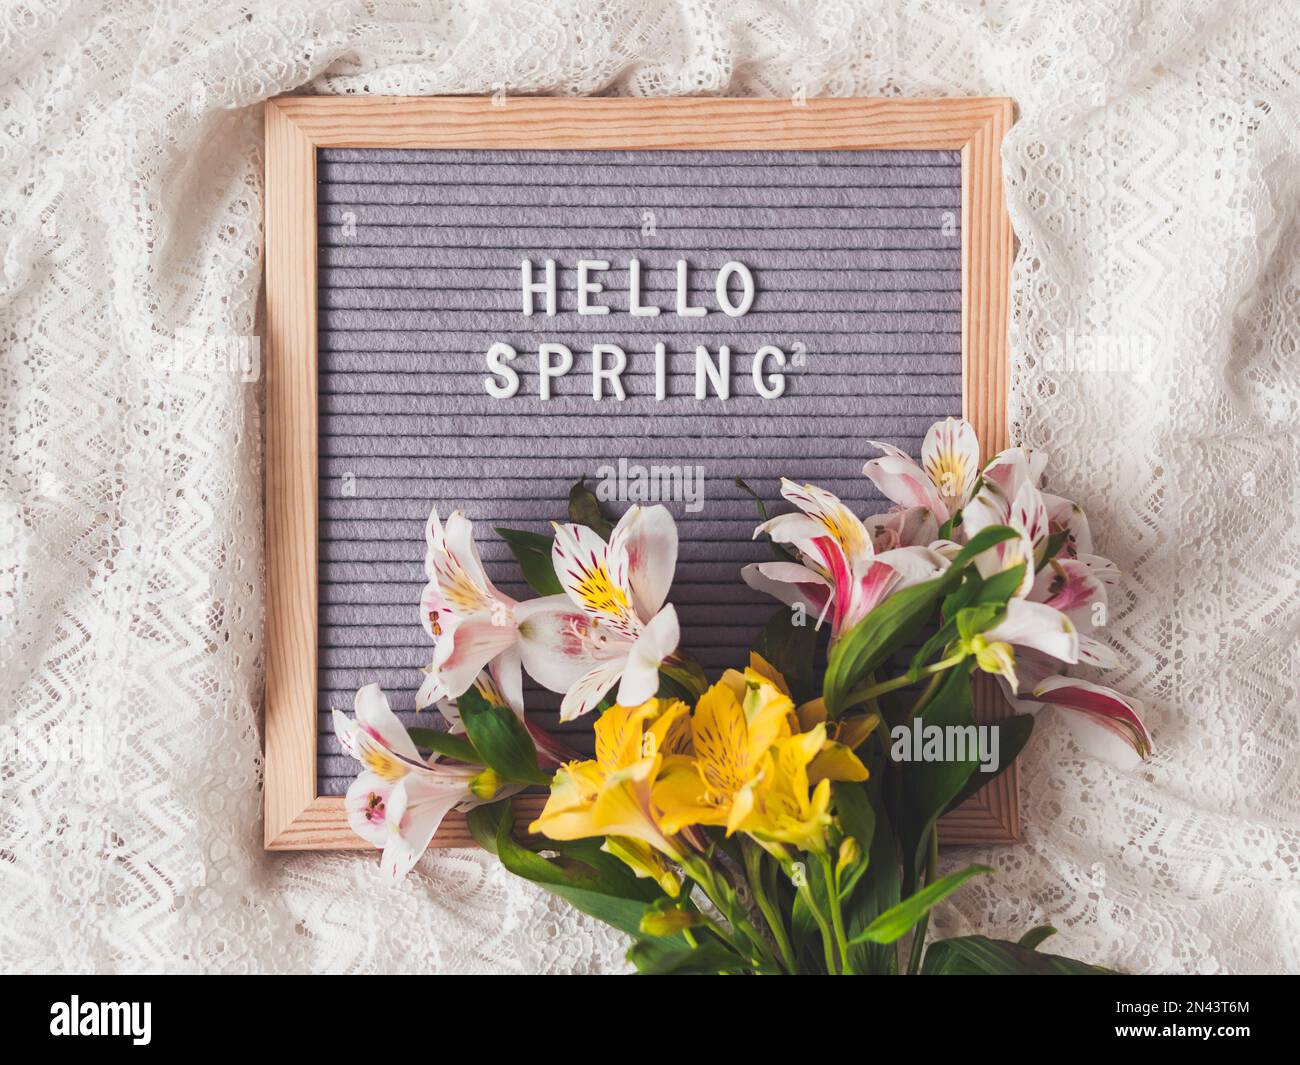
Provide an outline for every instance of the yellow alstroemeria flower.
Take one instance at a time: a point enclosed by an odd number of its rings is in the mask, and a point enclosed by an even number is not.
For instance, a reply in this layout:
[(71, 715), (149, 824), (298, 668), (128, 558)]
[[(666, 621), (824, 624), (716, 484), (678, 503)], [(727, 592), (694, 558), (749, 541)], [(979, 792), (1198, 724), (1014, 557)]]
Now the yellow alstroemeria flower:
[(793, 703), (763, 677), (753, 681), (735, 671), (730, 671), (700, 697), (690, 721), (693, 754), (669, 757), (654, 791), (654, 801), (666, 831), (675, 832), (695, 824), (726, 826), (728, 834), (735, 832), (749, 811), (750, 785), (773, 743), (792, 734)]
[(529, 830), (560, 841), (602, 836), (624, 838), (623, 849), (627, 849), (627, 841), (639, 841), (675, 859), (681, 855), (681, 849), (669, 838), (675, 830), (662, 828), (652, 812), (651, 791), (666, 756), (684, 747), (687, 707), (681, 702), (652, 699), (636, 707), (614, 705), (595, 723), (595, 760), (569, 763), (556, 771), (547, 804)]
[(805, 849), (824, 849), (824, 828), (828, 824), (831, 780), (865, 780), (868, 772), (849, 747), (827, 739), (826, 725), (819, 723), (806, 732), (797, 732), (798, 720), (781, 676), (759, 657), (754, 656), (743, 674), (731, 670), (701, 697), (691, 719), (692, 753), (668, 758), (652, 795), (663, 827), (672, 833), (694, 824), (725, 826), (728, 835), (741, 830), (765, 842), (787, 842)]

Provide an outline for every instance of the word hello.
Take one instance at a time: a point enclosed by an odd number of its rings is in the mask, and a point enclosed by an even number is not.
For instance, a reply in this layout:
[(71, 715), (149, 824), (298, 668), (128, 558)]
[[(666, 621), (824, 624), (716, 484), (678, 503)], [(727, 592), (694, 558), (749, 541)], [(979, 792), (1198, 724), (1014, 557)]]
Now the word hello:
[(78, 996), (73, 995), (70, 1002), (56, 1002), (51, 1007), (50, 1033), (54, 1036), (130, 1036), (134, 1045), (148, 1045), (151, 1040), (151, 1003), (99, 1002), (81, 1003)]
[(704, 467), (700, 465), (649, 465), (629, 464), (625, 458), (619, 458), (617, 466), (603, 465), (595, 470), (598, 480), (595, 490), (596, 498), (603, 502), (621, 501), (634, 503), (679, 501), (685, 503), (685, 512), (698, 514), (704, 507)]
[(999, 767), (1000, 734), (998, 729), (988, 726), (925, 725), (918, 716), (908, 725), (897, 725), (891, 731), (891, 757), (896, 762), (954, 762), (977, 761), (981, 772), (996, 772)]
[[(753, 273), (745, 264), (729, 260), (714, 276), (714, 309), (733, 319), (745, 316), (753, 305), (756, 287)], [(590, 360), (591, 396), (598, 401), (608, 395), (618, 402), (628, 397), (622, 376), (629, 366), (629, 354), (615, 343), (593, 343)], [(694, 397), (704, 400), (711, 390), (718, 399), (730, 399), (732, 389), (732, 351), (723, 343), (714, 355), (704, 344), (695, 348)], [(521, 312), (526, 318), (535, 315), (539, 299), (546, 317), (557, 315), (558, 287), (556, 262), (546, 259), (541, 280), (535, 279), (533, 262), (526, 258), (521, 265)], [(509, 343), (495, 342), (486, 352), (486, 366), (492, 376), (483, 380), (486, 393), (496, 399), (508, 399), (518, 394), (522, 383), (515, 365), (520, 353)], [(784, 395), (786, 355), (778, 346), (763, 344), (753, 353), (748, 371), (756, 394), (767, 401)], [(606, 286), (597, 276), (610, 268), (609, 260), (581, 260), (577, 261), (577, 313), (582, 316), (610, 315), (611, 307), (598, 301)], [(552, 382), (569, 374), (575, 364), (572, 350), (564, 343), (542, 343), (536, 350), (537, 396), (546, 401), (552, 397)], [(691, 278), (689, 263), (680, 259), (676, 265), (676, 298), (672, 312), (682, 318), (699, 318), (709, 313), (708, 307), (690, 302)], [(628, 262), (628, 314), (634, 317), (658, 317), (665, 309), (643, 301), (640, 261), (634, 258)], [(655, 397), (658, 402), (668, 398), (667, 351), (662, 342), (653, 345)]]

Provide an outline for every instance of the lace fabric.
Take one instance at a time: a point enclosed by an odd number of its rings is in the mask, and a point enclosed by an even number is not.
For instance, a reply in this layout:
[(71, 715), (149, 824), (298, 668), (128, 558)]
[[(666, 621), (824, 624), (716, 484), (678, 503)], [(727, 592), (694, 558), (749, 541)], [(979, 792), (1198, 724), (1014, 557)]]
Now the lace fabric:
[(1300, 22), (1293, 4), (970, 2), (752, 4), (396, 2), (92, 3), (9, 4), (0, 15), (6, 78), (0, 93), (4, 300), (0, 308), (0, 411), (11, 457), (0, 472), (0, 720), (3, 724), (0, 965), (7, 971), (621, 971), (623, 939), (470, 851), (431, 853), (402, 885), (382, 883), (375, 858), (353, 854), (265, 855), (260, 845), (261, 473), (256, 331), (260, 273), (261, 100), (281, 92), (1013, 96), (1019, 115), (1004, 147), (1009, 208), (1020, 243), (1012, 284), (1013, 436), (1052, 454), (1050, 490), (1077, 498), (1126, 576), (1108, 625), (1124, 665), (1106, 681), (1145, 700), (1158, 756), (1128, 775), (1081, 756), (1061, 721), (1043, 716), (1023, 763), (1024, 843), (946, 857), (989, 861), (999, 876), (976, 881), (935, 915), (936, 932), (1016, 936), (1042, 922), (1061, 929), (1052, 949), (1133, 971), (1300, 971), (1300, 731), (1297, 727), (1298, 489), (1300, 162), (1296, 128)]

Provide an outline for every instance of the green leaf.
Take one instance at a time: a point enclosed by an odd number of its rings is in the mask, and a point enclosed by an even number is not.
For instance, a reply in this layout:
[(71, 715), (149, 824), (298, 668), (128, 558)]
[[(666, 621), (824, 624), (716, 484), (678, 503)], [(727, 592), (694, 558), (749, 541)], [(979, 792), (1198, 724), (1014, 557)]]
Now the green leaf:
[(562, 593), (563, 589), (554, 572), (552, 556), (553, 538), (532, 532), (497, 527), (494, 531), (504, 539), (519, 565), (525, 579), (531, 588), (540, 595), (545, 596)]
[(636, 967), (639, 975), (735, 974), (752, 972), (752, 968), (747, 960), (714, 939), (705, 940), (693, 948), (679, 937), (673, 939), (643, 939), (633, 944), (626, 956)]
[(1002, 774), (1015, 760), (1026, 745), (1032, 733), (1034, 722), (1033, 715), (1023, 714), (986, 726), (998, 730), (999, 765), (989, 773), (978, 768), (971, 774), (966, 783), (945, 809), (945, 813), (963, 803)]
[[(896, 765), (895, 770), (902, 773), (904, 801), (899, 816), (905, 890), (916, 886), (924, 860), (929, 835), (940, 815), (962, 789), (978, 766), (977, 758), (914, 762)], [(918, 718), (926, 728), (936, 726), (946, 730), (949, 726), (966, 727), (973, 725), (973, 709), (970, 688), (970, 659), (947, 671), (934, 695), (922, 710)]]
[(1116, 975), (1113, 971), (1058, 955), (1045, 954), (1015, 943), (978, 936), (967, 936), (935, 941), (927, 949), (921, 971), (923, 975)]
[(814, 670), (816, 647), (819, 634), (811, 618), (805, 618), (805, 625), (794, 625), (794, 612), (788, 608), (782, 608), (771, 617), (761, 632), (754, 650), (772, 665), (785, 677), (797, 705), (812, 699), (816, 693)]
[(840, 879), (840, 894), (842, 899), (849, 898), (858, 881), (869, 867), (876, 826), (876, 814), (873, 808), (864, 783), (841, 781), (832, 782), (833, 805), (838, 819), (846, 834), (855, 840), (863, 858)]
[(538, 767), (536, 747), (525, 727), (508, 707), (490, 705), (476, 689), (471, 688), (458, 698), (458, 708), (469, 739), (485, 764), (507, 782), (546, 786), (552, 778)]
[(496, 840), (499, 826), (503, 817), (512, 812), (510, 800), (506, 799), (495, 802), (481, 804), (470, 809), (466, 815), (467, 826), (476, 843), (485, 850), (495, 855), (497, 851)]
[(824, 694), (828, 713), (833, 717), (838, 716), (852, 687), (884, 663), (897, 649), (915, 639), (930, 618), (936, 603), (956, 589), (961, 582), (966, 568), (974, 558), (996, 544), (1019, 535), (1007, 526), (993, 526), (980, 531), (959, 553), (945, 572), (933, 580), (907, 588), (889, 597), (849, 631), (841, 636), (831, 653), (824, 682)]
[(1068, 539), (1069, 533), (1063, 530), (1058, 532), (1050, 534), (1047, 539), (1044, 553), (1041, 561), (1036, 568), (1040, 571), (1049, 564), (1058, 554)]
[(984, 579), (973, 565), (968, 567), (961, 583), (943, 602), (942, 611), (945, 622), (927, 641), (912, 659), (910, 670), (914, 676), (919, 676), (920, 669), (959, 635), (957, 616), (964, 610), (993, 605), (1004, 611), (1006, 603), (1019, 587), (1024, 571), (1023, 563)]
[(572, 487), (569, 494), (568, 511), (570, 522), (589, 527), (607, 541), (614, 525), (606, 519), (602, 512), (598, 501), (594, 493), (586, 487), (585, 477)]
[(470, 764), (483, 764), (482, 760), (472, 744), (465, 736), (452, 734), (444, 731), (417, 727), (408, 729), (408, 733), (417, 747), (426, 750)]
[(955, 619), (958, 633), (963, 640), (970, 640), (992, 627), (1005, 608), (991, 603), (964, 608), (957, 612)]
[[(900, 901), (900, 865), (898, 844), (883, 793), (888, 770), (887, 759), (887, 736), (883, 734), (870, 740), (869, 769), (871, 775), (864, 786), (874, 814), (874, 825), (868, 866), (860, 878), (845, 908), (847, 931), (850, 938), (856, 936), (878, 916)], [(890, 944), (862, 943), (848, 948), (855, 972), (873, 974), (895, 974), (898, 968), (897, 950)]]
[(981, 865), (972, 865), (960, 871), (935, 881), (880, 915), (859, 935), (855, 937), (854, 942), (893, 943), (911, 930), (922, 917), (939, 902), (956, 890), (971, 877), (993, 872), (992, 868)]
[(489, 805), (496, 809), (471, 821), (471, 829), (477, 839), (495, 817), (494, 851), (504, 867), (513, 874), (538, 884), (567, 901), (578, 909), (635, 938), (641, 938), (640, 923), (650, 906), (666, 895), (651, 879), (638, 879), (622, 862), (600, 850), (598, 839), (567, 842), (546, 840), (546, 848), (557, 852), (558, 858), (548, 859), (520, 844), (513, 835), (513, 805), (508, 801)]
[(1050, 925), (1043, 925), (1034, 928), (1024, 934), (1018, 942), (1018, 945), (1035, 951), (1041, 943), (1057, 933), (1057, 929)]

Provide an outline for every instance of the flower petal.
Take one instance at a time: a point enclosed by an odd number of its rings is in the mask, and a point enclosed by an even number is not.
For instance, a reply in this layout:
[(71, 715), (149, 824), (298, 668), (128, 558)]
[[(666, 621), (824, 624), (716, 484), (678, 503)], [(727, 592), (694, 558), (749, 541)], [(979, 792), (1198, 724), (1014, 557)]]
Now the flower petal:
[(915, 546), (929, 546), (938, 536), (938, 524), (928, 508), (919, 506), (895, 509), (863, 519), (864, 524), (872, 538), (874, 548), (877, 553), (902, 547)]
[(568, 722), (593, 710), (621, 677), (626, 660), (621, 657), (612, 661), (601, 663), (577, 680), (567, 691), (561, 704), (560, 717), (561, 722)]
[(353, 782), (345, 796), (344, 805), (350, 826), (357, 835), (381, 849), (386, 844), (388, 836), (387, 821), (387, 803), (394, 785), (375, 774), (367, 771), (360, 774)]
[(394, 879), (400, 879), (406, 875), (424, 853), (445, 816), (456, 805), (473, 799), (467, 783), (480, 770), (466, 767), (464, 781), (440, 781), (413, 776), (405, 778), (394, 786), (388, 797), (386, 826), (388, 832), (381, 863), (384, 873)]
[(649, 623), (630, 649), (623, 670), (617, 699), (623, 705), (638, 705), (653, 697), (659, 688), (659, 669), (662, 662), (677, 649), (680, 639), (680, 627), (674, 607), (670, 604), (664, 607)]
[(513, 606), (513, 601), (499, 592), (487, 577), (473, 539), (472, 524), (459, 510), (450, 514), (444, 529), (435, 508), (431, 511), (426, 528), (426, 576), (436, 583), (445, 610), (461, 616), (491, 609), (495, 600)]
[(498, 614), (485, 612), (463, 618), (453, 615), (448, 615), (447, 624), (436, 646), (432, 668), (450, 696), (455, 697), (464, 693), (475, 681), (480, 673), (493, 659), (516, 645), (518, 638), (515, 618), (511, 613), (503, 624)]
[[(874, 555), (872, 540), (861, 520), (835, 495), (813, 485), (801, 485), (782, 477), (782, 496), (797, 507), (821, 527), (821, 531), (814, 540), (827, 535), (837, 544), (851, 571), (864, 570)], [(801, 551), (808, 553), (802, 544), (796, 543)]]
[(570, 600), (593, 617), (611, 625), (630, 641), (640, 633), (641, 623), (634, 607), (629, 577), (628, 551), (622, 537), (616, 542), (607, 543), (596, 533), (586, 526), (556, 523), (552, 555), (554, 571)]
[(1019, 599), (1011, 599), (1007, 605), (1005, 616), (998, 624), (983, 634), (987, 642), (1001, 641), (1036, 650), (1067, 663), (1075, 663), (1078, 659), (1078, 634), (1073, 624), (1066, 615), (1048, 606)]
[(623, 661), (632, 642), (620, 633), (603, 631), (599, 622), (583, 609), (574, 605), (567, 595), (561, 594), (523, 602), (516, 609), (523, 668), (540, 684), (552, 691), (564, 693), (595, 666), (611, 660)]
[(403, 725), (393, 712), (384, 693), (378, 684), (372, 683), (357, 690), (354, 702), (356, 720), (362, 731), (377, 740), (390, 750), (401, 757), (420, 763), (422, 762), (417, 749)]
[(611, 534), (611, 543), (616, 539), (621, 540), (628, 558), (628, 580), (635, 608), (641, 620), (647, 622), (658, 613), (665, 601), (673, 581), (678, 553), (678, 534), (675, 522), (666, 507), (659, 505), (644, 508), (633, 504), (623, 516)]
[(877, 442), (871, 442), (874, 446), (886, 452), (884, 456), (868, 461), (862, 471), (888, 500), (905, 507), (923, 507), (931, 512), (939, 524), (946, 522), (950, 516), (949, 509), (938, 489), (919, 465), (899, 450)]
[(747, 564), (741, 571), (742, 578), (749, 587), (769, 595), (790, 606), (801, 606), (820, 623), (832, 594), (831, 588), (823, 577), (811, 569), (798, 563), (780, 562)]
[[(1048, 704), (1078, 711), (1087, 720), (1082, 730), (1077, 727), (1081, 722), (1071, 721), (1071, 728), (1081, 747), (1098, 756), (1127, 768), (1150, 756), (1154, 743), (1141, 719), (1142, 703), (1108, 688), (1077, 678), (1051, 676), (1034, 689), (1034, 697)], [(1116, 738), (1123, 743), (1117, 747)]]
[(966, 420), (950, 418), (931, 426), (924, 440), (921, 451), (921, 467), (937, 489), (950, 514), (958, 512), (970, 497), (980, 471), (980, 444), (973, 428)]

